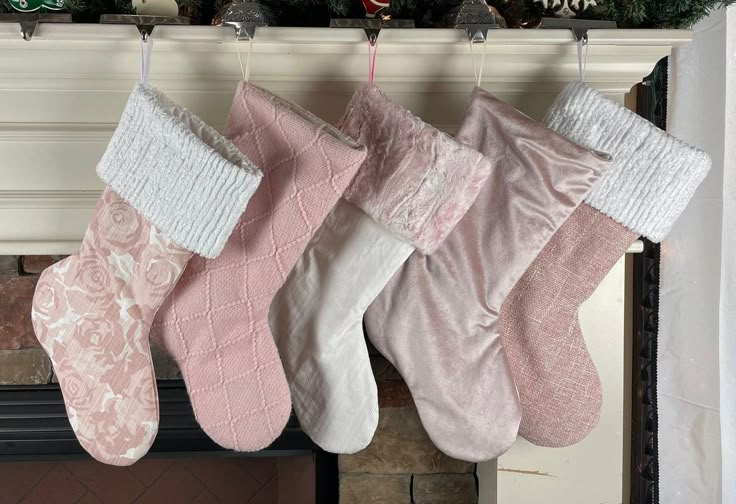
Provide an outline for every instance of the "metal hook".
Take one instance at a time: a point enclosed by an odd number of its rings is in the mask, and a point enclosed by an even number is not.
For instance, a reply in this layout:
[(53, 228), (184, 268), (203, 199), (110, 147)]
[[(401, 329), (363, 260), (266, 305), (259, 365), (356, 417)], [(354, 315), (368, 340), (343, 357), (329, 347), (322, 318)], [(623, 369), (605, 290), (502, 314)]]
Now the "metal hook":
[(246, 41), (253, 40), (255, 36), (256, 28), (259, 26), (268, 26), (264, 23), (254, 23), (238, 21), (226, 21), (228, 20), (222, 22), (222, 25), (227, 26), (231, 26), (234, 28), (236, 37), (238, 41)]
[(474, 27), (476, 28), (467, 27), (465, 28), (468, 38), (471, 43), (485, 43), (487, 39), (487, 35), (489, 26), (483, 26), (481, 27)]
[(582, 40), (583, 45), (587, 45), (588, 41), (588, 28), (581, 28), (571, 27), (572, 34), (576, 42), (580, 42)]
[(359, 28), (363, 29), (371, 46), (375, 46), (381, 29), (386, 28), (414, 28), (414, 21), (407, 19), (362, 18), (358, 19), (339, 18), (330, 20), (330, 28)]
[(24, 13), (18, 13), (0, 14), (0, 22), (18, 23), (20, 28), (20, 35), (26, 41), (30, 41), (39, 23), (72, 23), (71, 14), (64, 13), (62, 14), (56, 13), (40, 13), (36, 12)]
[(104, 14), (100, 16), (100, 24), (134, 24), (139, 32), (143, 42), (147, 42), (156, 25), (187, 25), (191, 23), (189, 17), (176, 16), (134, 15), (112, 14)]
[(363, 31), (365, 31), (367, 39), (371, 46), (375, 47), (380, 32), (380, 28), (376, 29), (367, 28)]

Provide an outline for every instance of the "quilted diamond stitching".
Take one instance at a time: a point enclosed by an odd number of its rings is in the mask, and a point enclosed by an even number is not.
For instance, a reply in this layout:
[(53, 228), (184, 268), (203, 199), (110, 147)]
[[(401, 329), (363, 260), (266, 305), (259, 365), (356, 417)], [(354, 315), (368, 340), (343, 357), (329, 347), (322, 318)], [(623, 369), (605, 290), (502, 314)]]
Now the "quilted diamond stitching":
[[(282, 369), (278, 370), (279, 377), (274, 380), (272, 366), (281, 364), (267, 322), (270, 302), (309, 240), (339, 197), (364, 159), (364, 151), (339, 142), (322, 128), (307, 124), (290, 110), (277, 106), (261, 94), (255, 93), (246, 85), (234, 103), (226, 134), (265, 173), (261, 184), (230, 239), (237, 241), (218, 258), (209, 260), (199, 257), (193, 258), (184, 275), (191, 288), (206, 288), (207, 296), (204, 308), (185, 314), (177, 302), (179, 293), (175, 290), (160, 311), (152, 330), (152, 338), (162, 340), (162, 346), (168, 348), (165, 340), (178, 338), (184, 355), (174, 355), (182, 370), (198, 421), (211, 436), (217, 431), (216, 441), (235, 449), (257, 449), (262, 446), (250, 446), (258, 437), (258, 433), (237, 431), (238, 420), (261, 417), (269, 439), (273, 440), (280, 431), (277, 421), (285, 422), (290, 408), (290, 396)], [(213, 272), (230, 271), (239, 283), (243, 296), (218, 306), (212, 304)], [(243, 339), (250, 338), (250, 354), (242, 357), (242, 371), (225, 373), (222, 367), (223, 355)], [(265, 259), (275, 261), (277, 274), (268, 285), (253, 285), (251, 267), (254, 262)], [(260, 398), (260, 407), (235, 414), (231, 390), (249, 390)], [(217, 411), (198, 411), (197, 400), (215, 390), (224, 390), (224, 405)], [(212, 318), (234, 311), (238, 313), (238, 328), (225, 332), (216, 330)], [(197, 375), (202, 372), (203, 363), (209, 363), (211, 368), (203, 372), (217, 373), (216, 385), (197, 386)], [(208, 334), (186, 334), (186, 323), (207, 317)], [(210, 338), (214, 348), (192, 353), (186, 340), (195, 338)], [(288, 145), (285, 157), (269, 156), (269, 142)], [(273, 179), (288, 170), (288, 189), (273, 186)], [(312, 170), (307, 177), (297, 177), (297, 171)], [(251, 245), (255, 235), (264, 247)], [(229, 439), (222, 439), (222, 429), (228, 429)], [(271, 381), (264, 384), (266, 369)], [(290, 213), (289, 207), (295, 203), (297, 210)]]

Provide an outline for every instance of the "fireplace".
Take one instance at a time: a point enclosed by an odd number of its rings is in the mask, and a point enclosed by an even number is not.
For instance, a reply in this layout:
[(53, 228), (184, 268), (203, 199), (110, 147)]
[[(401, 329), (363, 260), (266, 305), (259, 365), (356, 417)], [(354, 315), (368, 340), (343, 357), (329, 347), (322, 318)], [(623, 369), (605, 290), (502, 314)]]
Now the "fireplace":
[[(119, 497), (115, 502), (156, 502), (152, 498), (164, 491), (176, 502), (235, 502), (312, 504), (338, 502), (337, 456), (321, 451), (301, 430), (293, 415), (282, 434), (271, 446), (257, 453), (236, 453), (222, 449), (208, 438), (196, 422), (184, 384), (174, 363), (157, 350), (153, 350), (160, 404), (160, 423), (157, 437), (149, 453), (140, 463), (129, 469), (106, 466), (91, 459), (80, 446), (69, 423), (62, 395), (46, 355), (35, 340), (30, 322), (30, 303), (38, 273), (61, 257), (57, 256), (0, 256), (0, 298), (4, 300), (0, 313), (0, 476), (3, 502), (45, 501), (58, 502), (42, 498), (55, 486), (74, 502), (110, 502), (105, 496), (108, 490), (99, 481), (114, 480)], [(236, 500), (225, 498), (238, 490), (242, 492)], [(171, 487), (173, 479), (181, 483)]]
[[(182, 488), (175, 487), (181, 499), (202, 497), (198, 502), (209, 502), (210, 494), (217, 496), (208, 474), (243, 474), (243, 496), (255, 488), (253, 480), (262, 485), (262, 495), (254, 494), (252, 503), (327, 504), (361, 504), (365, 502), (417, 503), (430, 502), (452, 502), (456, 504), (475, 504), (478, 500), (475, 464), (452, 459), (441, 453), (432, 443), (423, 428), (409, 392), (397, 371), (370, 346), (371, 362), (379, 389), (380, 422), (373, 441), (368, 448), (356, 454), (338, 456), (321, 451), (301, 430), (295, 417), (290, 418), (285, 430), (272, 445), (257, 453), (237, 453), (222, 449), (210, 440), (197, 424), (177, 366), (158, 349), (152, 348), (160, 402), (160, 423), (157, 437), (149, 453), (129, 470), (106, 466), (91, 459), (80, 446), (70, 426), (61, 393), (48, 357), (36, 340), (30, 320), (31, 302), (38, 274), (63, 256), (0, 256), (0, 383), (0, 490), (0, 502), (21, 502), (27, 497), (30, 501), (57, 502), (43, 497), (57, 480), (67, 485), (73, 502), (107, 502), (91, 489), (117, 471), (132, 483), (124, 495), (134, 495), (132, 502), (146, 502), (146, 495), (154, 495), (172, 483), (168, 479), (182, 480)], [(269, 470), (276, 473), (278, 495), (275, 501), (268, 481), (248, 475), (255, 471), (268, 474)], [(223, 494), (234, 491), (231, 482), (218, 490)], [(197, 469), (208, 467), (207, 474), (197, 477)], [(153, 474), (148, 480), (141, 480), (141, 474)], [(228, 502), (220, 497), (211, 502)], [(127, 502), (123, 496), (115, 502)]]

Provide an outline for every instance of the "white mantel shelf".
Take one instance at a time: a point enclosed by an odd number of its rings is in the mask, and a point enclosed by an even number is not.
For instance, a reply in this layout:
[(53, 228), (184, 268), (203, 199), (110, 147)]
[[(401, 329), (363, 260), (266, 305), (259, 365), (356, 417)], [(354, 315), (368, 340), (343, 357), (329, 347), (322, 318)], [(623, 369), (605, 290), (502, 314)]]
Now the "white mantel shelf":
[[(138, 73), (139, 34), (133, 25), (40, 24), (30, 42), (20, 39), (18, 24), (0, 24), (0, 75), (5, 83), (17, 79), (38, 78), (48, 86), (48, 80), (89, 78), (91, 86), (112, 80), (126, 90)], [(367, 63), (365, 33), (358, 29), (302, 28), (263, 27), (257, 30), (253, 45), (252, 75), (254, 79), (279, 83), (330, 82), (359, 82), (365, 79)], [(385, 29), (379, 35), (377, 79), (390, 90), (402, 91), (407, 83), (451, 90), (458, 85), (465, 88), (473, 72), (464, 30), (442, 29)], [(484, 83), (497, 89), (522, 92), (553, 82), (561, 85), (577, 75), (576, 47), (570, 30), (491, 30), (486, 44), (487, 58)], [(231, 81), (239, 77), (234, 30), (227, 27), (191, 26), (159, 26), (154, 29), (155, 55), (166, 55), (154, 61), (153, 76), (161, 87), (174, 86), (185, 78), (187, 86), (211, 87), (213, 81)], [(652, 68), (654, 62), (668, 54), (672, 47), (691, 41), (691, 32), (682, 30), (590, 30), (586, 78), (608, 92), (627, 90)], [(241, 52), (247, 52), (247, 42), (240, 42)], [(527, 84), (520, 91), (518, 83)]]
[[(94, 171), (129, 93), (139, 77), (140, 37), (133, 25), (39, 24), (30, 42), (21, 39), (18, 24), (0, 23), (0, 254), (58, 254), (74, 252), (81, 238), (101, 188)], [(368, 59), (365, 33), (359, 29), (258, 27), (251, 62), (251, 80), (331, 121), (337, 120), (354, 89), (366, 80)], [(473, 85), (472, 61), (465, 31), (450, 29), (384, 29), (379, 35), (376, 82), (394, 99), (436, 126), (451, 131), (461, 116)], [(233, 29), (225, 27), (193, 26), (157, 26), (154, 31), (151, 83), (216, 127), (223, 127), (240, 72)], [(497, 30), (489, 32), (483, 87), (537, 119), (566, 83), (578, 77), (576, 46), (570, 30)], [(691, 32), (677, 30), (590, 30), (586, 81), (619, 102), (674, 46), (690, 42)], [(248, 42), (238, 43), (245, 60)], [(474, 46), (477, 57), (483, 49)]]

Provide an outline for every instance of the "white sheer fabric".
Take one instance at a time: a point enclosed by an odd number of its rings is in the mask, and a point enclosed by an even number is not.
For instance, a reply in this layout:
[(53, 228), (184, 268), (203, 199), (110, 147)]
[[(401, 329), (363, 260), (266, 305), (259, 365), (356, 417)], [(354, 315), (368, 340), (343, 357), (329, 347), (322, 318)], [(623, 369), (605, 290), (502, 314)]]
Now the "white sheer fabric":
[(668, 115), (668, 132), (705, 150), (713, 159), (713, 168), (667, 239), (662, 243), (658, 379), (660, 483), (660, 503), (686, 503), (715, 504), (736, 502), (736, 324), (736, 146), (736, 48), (736, 10), (715, 12), (695, 27), (695, 39), (692, 44), (674, 50), (670, 59)]

